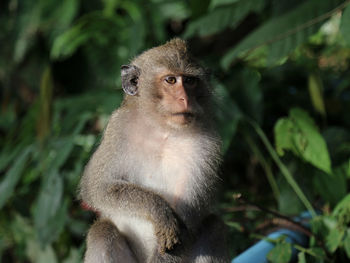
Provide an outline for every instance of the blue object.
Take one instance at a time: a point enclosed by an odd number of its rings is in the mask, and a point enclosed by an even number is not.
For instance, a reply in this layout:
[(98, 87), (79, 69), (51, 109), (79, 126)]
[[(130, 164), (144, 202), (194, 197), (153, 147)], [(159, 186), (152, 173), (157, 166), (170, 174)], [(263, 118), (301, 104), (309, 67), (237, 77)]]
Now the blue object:
[[(275, 245), (267, 240), (261, 240), (251, 247), (246, 250), (235, 258), (233, 259), (231, 263), (268, 263), (266, 256)], [(292, 244), (297, 244), (301, 246), (306, 247), (308, 244), (309, 239), (308, 236), (300, 232), (287, 229), (280, 229), (272, 233), (267, 236), (268, 239), (272, 239), (274, 240), (283, 235), (286, 236), (286, 241)], [(294, 219), (297, 222), (301, 221), (302, 219), (311, 218), (310, 214), (308, 212), (304, 212), (298, 217)], [(293, 247), (292, 254), (292, 260), (296, 258), (297, 254), (297, 250)], [(304, 224), (304, 226), (308, 227), (308, 224)]]

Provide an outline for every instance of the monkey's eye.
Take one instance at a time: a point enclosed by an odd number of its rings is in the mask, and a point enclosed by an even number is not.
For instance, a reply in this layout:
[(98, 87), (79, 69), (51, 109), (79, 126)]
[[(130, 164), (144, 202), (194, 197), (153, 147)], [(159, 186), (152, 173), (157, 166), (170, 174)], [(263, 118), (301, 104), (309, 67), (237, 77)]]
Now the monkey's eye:
[(167, 76), (165, 79), (166, 82), (170, 84), (175, 84), (176, 82), (176, 78), (173, 76)]
[(184, 83), (190, 86), (195, 86), (197, 83), (197, 78), (195, 77), (189, 76), (185, 76), (183, 82), (184, 80)]

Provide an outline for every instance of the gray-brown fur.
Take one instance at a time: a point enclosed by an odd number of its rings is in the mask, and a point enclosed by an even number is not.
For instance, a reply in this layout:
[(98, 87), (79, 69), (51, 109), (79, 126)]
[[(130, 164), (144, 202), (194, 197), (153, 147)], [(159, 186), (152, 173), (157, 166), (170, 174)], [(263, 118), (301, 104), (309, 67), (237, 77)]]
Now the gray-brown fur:
[[(225, 231), (216, 226), (222, 224), (216, 219), (208, 222), (218, 181), (217, 168), (220, 162), (220, 141), (212, 128), (209, 97), (211, 93), (205, 72), (191, 56), (188, 52), (185, 42), (176, 38), (162, 46), (148, 50), (133, 60), (131, 64), (138, 68), (137, 93), (126, 95), (122, 106), (112, 114), (100, 145), (87, 165), (80, 184), (80, 198), (94, 209), (100, 212), (103, 229), (98, 222), (94, 224), (89, 232), (85, 262), (91, 263), (96, 262), (91, 255), (110, 254), (105, 262), (129, 262), (119, 260), (115, 253), (108, 252), (121, 240), (123, 249), (131, 249), (127, 253), (136, 257), (138, 262), (229, 262), (224, 249)], [(162, 97), (157, 95), (155, 78), (165, 69), (179, 75), (191, 75), (199, 79), (198, 90), (188, 93), (191, 113), (194, 117), (184, 124), (170, 124), (173, 118)], [(113, 242), (101, 242), (101, 236), (105, 236)], [(112, 237), (108, 236), (107, 232), (111, 232)], [(107, 225), (111, 230), (105, 231)]]

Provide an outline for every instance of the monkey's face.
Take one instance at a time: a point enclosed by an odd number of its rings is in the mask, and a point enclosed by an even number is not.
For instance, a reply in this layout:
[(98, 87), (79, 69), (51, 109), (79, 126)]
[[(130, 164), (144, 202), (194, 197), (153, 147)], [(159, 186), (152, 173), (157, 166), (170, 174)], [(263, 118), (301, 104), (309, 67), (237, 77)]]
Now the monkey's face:
[(181, 126), (190, 124), (200, 117), (203, 112), (203, 109), (200, 104), (200, 79), (199, 77), (194, 75), (182, 74), (168, 70), (164, 70), (157, 74), (156, 74), (154, 86), (156, 93), (157, 103), (156, 101), (158, 111), (163, 117), (166, 123), (172, 126)]
[(211, 94), (207, 79), (207, 73), (187, 51), (186, 43), (179, 39), (175, 39), (163, 45), (149, 50), (134, 59), (130, 65), (122, 66), (122, 86), (127, 95), (126, 100), (132, 101), (148, 119), (154, 120), (161, 124), (165, 124), (175, 128), (193, 125), (201, 120), (208, 119), (207, 111), (209, 99)]

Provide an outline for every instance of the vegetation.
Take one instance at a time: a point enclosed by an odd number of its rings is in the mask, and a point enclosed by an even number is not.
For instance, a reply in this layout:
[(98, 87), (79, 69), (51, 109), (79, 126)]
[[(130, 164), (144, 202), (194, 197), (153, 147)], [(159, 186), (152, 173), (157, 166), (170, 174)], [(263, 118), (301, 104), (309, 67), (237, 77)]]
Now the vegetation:
[[(213, 72), (213, 85), (218, 98), (216, 103), (218, 126), (223, 139), (224, 163), (222, 169), (225, 187), (218, 211), (230, 227), (232, 257), (243, 251), (276, 224), (276, 216), (256, 209), (256, 205), (292, 217), (307, 209), (312, 215), (309, 248), (296, 247), (298, 254), (297, 262), (348, 262), (350, 258), (350, 197), (348, 193), (350, 174), (350, 5), (348, 0), (278, 0), (137, 0), (133, 1), (121, 0), (36, 0), (5, 0), (0, 3), (0, 86), (1, 90), (0, 143), (0, 262), (81, 262), (86, 232), (95, 215), (83, 210), (76, 198), (77, 186), (84, 166), (98, 141), (110, 114), (122, 100), (119, 67), (141, 51), (177, 36), (187, 39), (193, 51)], [(289, 262), (291, 246), (282, 239), (268, 257), (271, 262)], [(233, 198), (233, 193), (241, 193), (245, 201), (238, 201)], [(286, 227), (281, 219), (278, 224)]]

